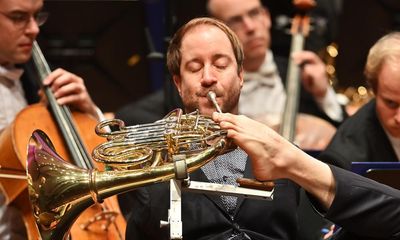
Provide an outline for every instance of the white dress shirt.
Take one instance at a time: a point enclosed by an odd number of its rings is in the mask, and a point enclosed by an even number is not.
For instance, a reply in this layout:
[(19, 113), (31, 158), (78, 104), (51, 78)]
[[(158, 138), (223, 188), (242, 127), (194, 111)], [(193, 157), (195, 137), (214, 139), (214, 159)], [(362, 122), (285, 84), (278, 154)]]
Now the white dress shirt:
[(384, 129), (394, 150), (397, 157), (398, 161), (400, 161), (400, 138), (396, 138), (389, 134), (389, 132)]
[[(257, 72), (244, 72), (244, 83), (239, 102), (239, 113), (264, 122), (271, 126), (279, 124), (285, 106), (286, 96), (286, 91), (274, 60), (273, 53), (268, 51), (263, 63)], [(328, 116), (334, 120), (339, 121), (343, 120), (343, 115), (340, 105), (336, 99), (336, 95), (333, 89), (329, 86), (327, 93), (323, 99), (316, 99), (317, 104), (323, 109)]]
[(18, 69), (13, 66), (0, 66), (0, 128), (0, 132), (14, 120), (16, 115), (24, 108), (27, 106), (27, 103), (20, 79), (23, 72), (23, 69)]

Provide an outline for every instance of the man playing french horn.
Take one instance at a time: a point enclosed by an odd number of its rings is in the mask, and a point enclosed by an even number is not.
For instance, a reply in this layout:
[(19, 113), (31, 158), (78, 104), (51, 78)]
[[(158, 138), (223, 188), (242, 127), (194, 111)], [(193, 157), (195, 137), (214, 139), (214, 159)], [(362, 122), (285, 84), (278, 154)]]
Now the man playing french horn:
[[(224, 23), (208, 18), (198, 18), (189, 22), (177, 31), (170, 43), (167, 55), (167, 65), (183, 102), (186, 114), (198, 109), (202, 115), (210, 116), (216, 109), (212, 102), (208, 97), (208, 92), (213, 91), (216, 95), (216, 100), (222, 111), (237, 114), (240, 91), (243, 83), (243, 50), (237, 37)], [(296, 211), (298, 196), (298, 186), (288, 180), (279, 180), (275, 182), (274, 201), (262, 201), (230, 196), (213, 195), (182, 192), (182, 208), (183, 238), (190, 239), (294, 239), (297, 227)], [(160, 220), (168, 220), (169, 196), (169, 183), (161, 183), (137, 189), (131, 193), (134, 200), (132, 204), (132, 213), (127, 226), (127, 239), (169, 239), (169, 228), (160, 228)], [(191, 180), (236, 185), (236, 178), (243, 177), (252, 178), (251, 164), (246, 153), (239, 148), (219, 156), (190, 175)]]
[[(33, 134), (28, 149), (28, 159), (27, 163), (29, 188), (29, 194), (36, 221), (43, 239), (63, 239), (68, 237), (68, 230), (83, 209), (110, 196), (135, 189), (132, 194), (132, 212), (126, 231), (126, 239), (170, 239), (169, 227), (160, 228), (160, 220), (168, 220), (169, 198), (169, 189), (167, 181), (177, 175), (180, 160), (175, 156), (181, 142), (199, 154), (184, 153), (184, 163), (193, 181), (235, 185), (238, 178), (253, 178), (250, 162), (246, 153), (239, 148), (222, 154), (226, 147), (226, 133), (211, 119), (211, 115), (215, 110), (237, 114), (240, 91), (243, 83), (243, 50), (237, 37), (225, 24), (210, 18), (198, 18), (189, 22), (176, 33), (171, 42), (167, 55), (167, 64), (185, 107), (185, 115), (178, 110), (154, 123), (128, 127), (115, 120), (104, 122), (96, 127), (96, 132), (115, 142), (121, 141), (119, 134), (124, 138), (131, 138), (126, 149), (118, 147), (113, 149), (113, 145), (101, 144), (93, 151), (94, 159), (103, 159), (102, 154), (108, 154), (118, 159), (117, 155), (130, 152), (139, 153), (139, 141), (147, 141), (159, 133), (145, 130), (147, 127), (161, 127), (161, 143), (154, 148), (155, 152), (166, 146), (167, 151), (156, 155), (167, 155), (166, 164), (159, 165), (157, 156), (149, 166), (139, 160), (138, 164), (147, 168), (122, 171), (100, 171), (96, 169), (79, 168), (60, 160), (44, 131), (37, 130)], [(182, 208), (183, 236), (187, 239), (268, 239), (272, 237), (282, 239), (295, 239), (297, 224), (296, 210), (298, 197), (298, 186), (289, 180), (276, 180), (274, 191), (274, 201), (269, 202), (229, 196), (201, 194), (182, 192)], [(174, 136), (174, 131), (192, 131), (193, 127), (194, 133), (167, 141), (169, 137)], [(104, 129), (108, 125), (118, 125), (119, 130), (109, 133)], [(192, 138), (196, 134), (200, 136), (195, 144), (185, 142), (187, 138)], [(138, 132), (144, 130), (143, 134), (134, 139)], [(176, 122), (180, 127), (168, 128)], [(184, 121), (189, 122), (189, 128), (185, 127)], [(132, 156), (125, 155), (121, 157), (130, 159)], [(130, 130), (124, 135), (126, 128)], [(140, 158), (131, 158), (135, 161)]]

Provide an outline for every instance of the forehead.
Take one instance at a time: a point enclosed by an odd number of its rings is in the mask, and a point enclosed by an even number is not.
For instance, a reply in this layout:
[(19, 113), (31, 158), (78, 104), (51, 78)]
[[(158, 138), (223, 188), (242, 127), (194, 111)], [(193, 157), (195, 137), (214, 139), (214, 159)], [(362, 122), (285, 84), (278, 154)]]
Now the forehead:
[(5, 11), (34, 11), (41, 8), (43, 5), (43, 0), (0, 0), (0, 10)]
[(393, 93), (400, 96), (400, 64), (397, 62), (391, 61), (387, 62), (387, 60), (382, 66), (380, 73), (378, 75), (378, 88), (379, 92), (384, 93)]
[(196, 26), (188, 31), (182, 39), (181, 48), (182, 58), (192, 57), (195, 55), (202, 55), (202, 56), (210, 54), (212, 55), (221, 54), (225, 55), (234, 56), (232, 45), (227, 36), (222, 30), (215, 26), (206, 24), (208, 25), (202, 25)]
[(261, 6), (261, 2), (258, 0), (210, 0), (209, 5), (209, 7), (213, 14), (225, 21), (232, 17), (242, 15), (255, 8)]

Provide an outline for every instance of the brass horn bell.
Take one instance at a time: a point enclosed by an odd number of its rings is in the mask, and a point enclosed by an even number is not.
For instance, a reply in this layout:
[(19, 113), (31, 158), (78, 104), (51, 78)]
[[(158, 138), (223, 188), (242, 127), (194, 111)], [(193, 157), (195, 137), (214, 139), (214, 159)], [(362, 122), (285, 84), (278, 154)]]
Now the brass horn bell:
[[(226, 147), (226, 131), (221, 130), (218, 125), (209, 118), (201, 115), (197, 112), (184, 115), (181, 110), (176, 110), (164, 118), (154, 123), (127, 127), (120, 120), (101, 122), (96, 129), (99, 134), (107, 137), (109, 141), (97, 147), (94, 151), (94, 158), (111, 165), (118, 170), (103, 171), (79, 168), (64, 161), (56, 152), (50, 140), (44, 132), (40, 130), (34, 131), (30, 140), (28, 148), (27, 170), (29, 195), (37, 225), (39, 229), (42, 239), (66, 239), (70, 229), (74, 222), (83, 211), (93, 204), (111, 196), (129, 191), (142, 186), (167, 181), (175, 177), (177, 173), (176, 162), (172, 160), (177, 156), (184, 161), (188, 173), (194, 171), (224, 152)], [(107, 132), (104, 126), (116, 125), (120, 126), (118, 130)], [(133, 165), (137, 169), (130, 169)]]

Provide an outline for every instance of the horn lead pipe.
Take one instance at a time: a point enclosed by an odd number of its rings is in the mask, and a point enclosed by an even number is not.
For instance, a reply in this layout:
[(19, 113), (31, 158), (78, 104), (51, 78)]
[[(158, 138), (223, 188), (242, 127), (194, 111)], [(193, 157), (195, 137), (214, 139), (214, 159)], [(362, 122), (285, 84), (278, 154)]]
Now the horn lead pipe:
[(209, 91), (207, 95), (209, 99), (213, 104), (218, 112), (221, 113), (222, 113), (222, 112), (219, 105), (218, 104), (216, 100), (216, 96), (215, 92), (211, 91)]

